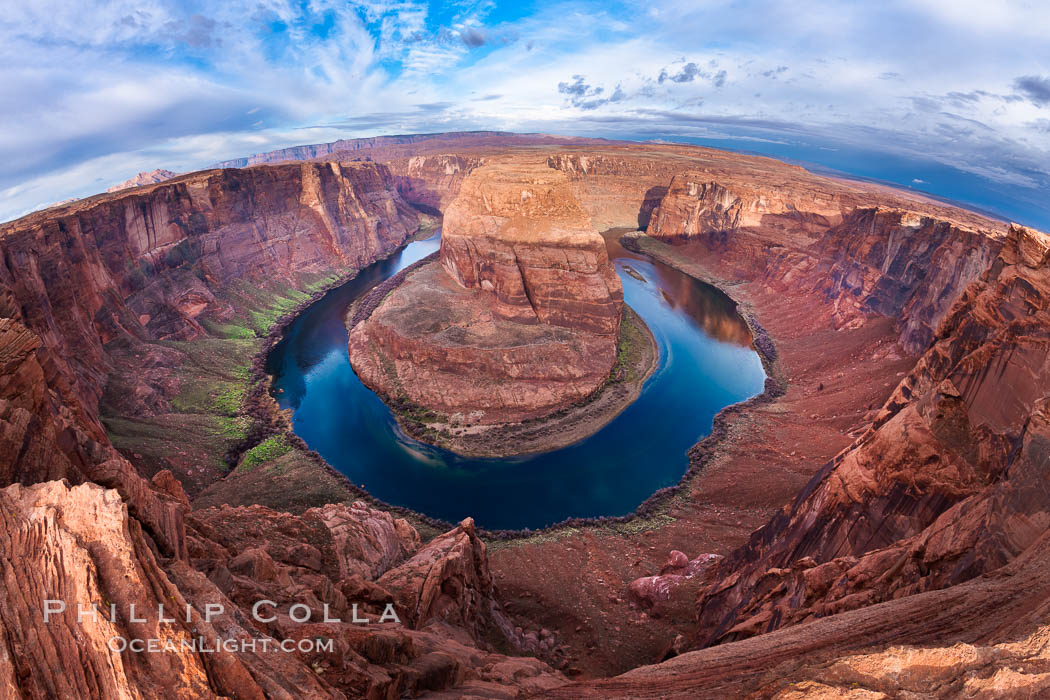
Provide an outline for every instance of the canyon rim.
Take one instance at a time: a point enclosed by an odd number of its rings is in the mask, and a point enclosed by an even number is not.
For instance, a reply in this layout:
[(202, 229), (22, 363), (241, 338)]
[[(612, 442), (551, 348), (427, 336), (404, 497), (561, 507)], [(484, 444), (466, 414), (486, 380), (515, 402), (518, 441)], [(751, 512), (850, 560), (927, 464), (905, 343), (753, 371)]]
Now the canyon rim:
[(14, 7), (0, 27), (10, 67), (0, 81), (12, 104), (0, 117), (0, 424), (0, 698), (474, 699), (549, 698), (1032, 698), (1050, 696), (1050, 213), (1050, 77), (1041, 63), (1050, 13), (1030, 4), (883, 7), (822, 3), (805, 17), (783, 2), (640, 8), (612, 4), (276, 3), (137, 3)]

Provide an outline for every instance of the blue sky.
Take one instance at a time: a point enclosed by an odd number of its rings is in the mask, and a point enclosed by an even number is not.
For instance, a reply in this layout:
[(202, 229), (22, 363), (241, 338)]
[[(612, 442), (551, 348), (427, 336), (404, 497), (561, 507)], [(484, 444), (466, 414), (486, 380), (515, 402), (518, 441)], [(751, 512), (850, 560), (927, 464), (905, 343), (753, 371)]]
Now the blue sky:
[(893, 181), (994, 209), (1023, 222), (1050, 227), (1050, 3), (1003, 0), (885, 0), (879, 3), (738, 1), (453, 3), (398, 1), (363, 3), (327, 0), (71, 2), (37, 0), (6, 8), (0, 19), (0, 97), (0, 221), (58, 200), (92, 194), (142, 171), (160, 167), (180, 171), (283, 146), (386, 133), (487, 129), (687, 141), (765, 153)]

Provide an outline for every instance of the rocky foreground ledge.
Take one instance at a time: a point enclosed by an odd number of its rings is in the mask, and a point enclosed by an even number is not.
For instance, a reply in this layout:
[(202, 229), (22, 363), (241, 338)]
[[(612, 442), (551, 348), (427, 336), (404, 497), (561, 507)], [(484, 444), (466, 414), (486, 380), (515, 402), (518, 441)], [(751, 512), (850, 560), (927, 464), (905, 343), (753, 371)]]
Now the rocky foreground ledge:
[[(393, 289), (384, 288), (349, 314), (351, 364), (364, 382), (392, 404), (409, 434), (465, 454), (495, 456), (541, 451), (575, 442), (603, 426), (637, 396), (641, 384), (655, 367), (657, 355), (653, 339), (637, 314), (624, 312), (622, 286), (608, 258), (604, 241), (570, 190), (567, 176), (536, 157), (493, 162), (472, 172), (446, 213), (440, 259), (411, 269)], [(606, 385), (625, 382), (629, 385), (606, 395)]]
[[(187, 498), (169, 472), (161, 472), (151, 485), (164, 505), (178, 515), (180, 556), (164, 557), (116, 491), (90, 483), (73, 486), (63, 480), (0, 489), (1, 628), (7, 653), (0, 655), (0, 696), (7, 698), (67, 697), (130, 698), (160, 697), (173, 690), (179, 698), (386, 698), (412, 696), (458, 684), (463, 692), (494, 698), (534, 692), (565, 683), (563, 675), (536, 658), (514, 657), (479, 649), (483, 639), (499, 639), (506, 650), (529, 646), (532, 640), (512, 627), (496, 601), (484, 545), (470, 520), (424, 544), (412, 525), (360, 503), (326, 505), (297, 517), (260, 506), (191, 511)], [(541, 646), (550, 657), (559, 654), (552, 639)], [(140, 643), (159, 651), (126, 653)]]

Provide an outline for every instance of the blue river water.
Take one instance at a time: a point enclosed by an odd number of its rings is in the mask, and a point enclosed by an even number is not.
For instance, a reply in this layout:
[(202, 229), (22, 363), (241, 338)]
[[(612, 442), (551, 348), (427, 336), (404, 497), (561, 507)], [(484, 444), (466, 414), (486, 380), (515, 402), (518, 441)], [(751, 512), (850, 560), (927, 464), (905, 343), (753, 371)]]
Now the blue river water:
[[(427, 240), (412, 242), (396, 254), (363, 270), (355, 279), (331, 291), (296, 317), (268, 357), (267, 370), (274, 379), (273, 390), (280, 407), (293, 409), (293, 430), (339, 471), (383, 501), (454, 522), (471, 515), (480, 526), (493, 529), (540, 528), (568, 518), (627, 514), (658, 489), (677, 483), (688, 466), (686, 451), (711, 430), (713, 418), (722, 408), (762, 392), (765, 375), (747, 329), (731, 300), (718, 290), (649, 259), (621, 248), (613, 236), (607, 236), (608, 248), (624, 286), (625, 299), (647, 323), (658, 343), (660, 366), (647, 381), (639, 398), (604, 428), (574, 445), (545, 453), (505, 459), (470, 459), (408, 438), (399, 431), (388, 407), (358, 380), (349, 363), (343, 315), (352, 301), (392, 274), (439, 249), (439, 233)], [(642, 282), (624, 271), (625, 264), (646, 279)]]

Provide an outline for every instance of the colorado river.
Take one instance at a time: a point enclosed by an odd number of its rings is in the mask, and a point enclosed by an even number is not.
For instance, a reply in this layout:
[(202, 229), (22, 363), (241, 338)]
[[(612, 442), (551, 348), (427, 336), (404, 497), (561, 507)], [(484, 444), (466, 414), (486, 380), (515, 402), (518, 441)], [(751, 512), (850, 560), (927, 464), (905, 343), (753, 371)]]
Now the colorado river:
[(608, 250), (623, 284), (626, 302), (643, 318), (655, 337), (660, 353), (659, 367), (647, 381), (639, 398), (604, 428), (580, 442), (555, 451), (507, 459), (466, 458), (403, 436), (385, 404), (358, 380), (349, 363), (343, 315), (353, 300), (396, 272), (437, 250), (441, 240), (438, 233), (430, 239), (410, 243), (396, 254), (363, 270), (355, 279), (330, 292), (294, 319), (266, 361), (279, 407), (292, 410), (294, 431), (337, 470), (381, 500), (454, 522), (471, 515), (482, 528), (540, 528), (568, 518), (627, 514), (658, 489), (675, 484), (688, 467), (687, 450), (711, 430), (713, 418), (721, 409), (762, 392), (765, 375), (747, 328), (726, 295), (673, 269), (622, 248), (612, 235), (607, 235)]

